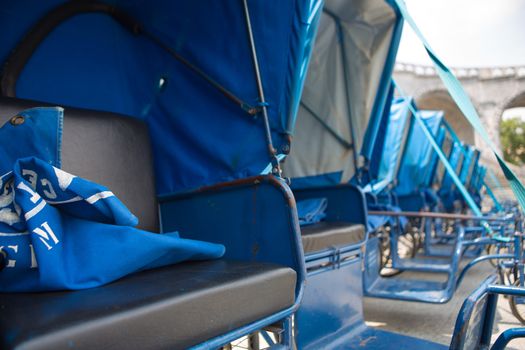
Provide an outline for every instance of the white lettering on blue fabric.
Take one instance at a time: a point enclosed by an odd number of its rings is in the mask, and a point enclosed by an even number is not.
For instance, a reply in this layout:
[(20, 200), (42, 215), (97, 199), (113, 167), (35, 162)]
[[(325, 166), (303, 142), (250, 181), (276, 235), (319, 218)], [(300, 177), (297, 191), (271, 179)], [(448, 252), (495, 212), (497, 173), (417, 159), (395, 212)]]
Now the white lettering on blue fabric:
[(22, 176), (30, 183), (33, 190), (36, 190), (37, 182), (37, 174), (35, 171), (28, 169), (22, 169)]
[[(42, 222), (41, 228), (35, 228), (32, 232), (38, 235), (41, 242), (46, 246), (48, 250), (50, 250), (54, 247), (51, 245), (55, 245), (59, 243), (59, 241), (55, 234), (49, 225), (47, 221), (46, 220), (43, 224)], [(52, 241), (53, 243), (49, 242)]]
[[(50, 199), (56, 199), (57, 197), (57, 195), (50, 181), (49, 180), (44, 178), (45, 179), (41, 179), (41, 183), (43, 188), (43, 192), (46, 197)], [(44, 188), (47, 187), (47, 190)]]
[(36, 261), (36, 256), (34, 250), (34, 248), (32, 244), (29, 244), (31, 257), (31, 264), (30, 268), (37, 268), (38, 266), (37, 259)]
[(57, 178), (60, 189), (64, 191), (68, 188), (71, 183), (76, 176), (75, 176), (55, 167), (53, 167), (55, 174)]
[[(18, 253), (18, 245), (10, 245), (6, 247), (4, 246), (0, 246), (0, 250), (4, 251), (6, 252), (8, 257), (10, 257), (11, 254), (8, 252), (7, 253), (7, 249), (9, 249), (16, 254)], [(8, 259), (7, 262), (6, 268), (14, 268), (16, 265), (16, 260), (14, 259)]]
[(43, 200), (41, 200), (35, 207), (24, 214), (24, 217), (26, 221), (28, 221), (33, 217), (39, 213), (46, 205), (46, 202)]
[[(18, 254), (19, 250), (19, 245), (11, 245), (6, 247), (4, 246), (0, 246), (0, 251), (4, 251), (7, 255), (8, 259), (7, 263), (5, 267), (8, 268), (15, 268), (17, 265), (17, 260), (12, 258), (14, 254)], [(38, 265), (34, 248), (32, 244), (28, 244), (29, 247), (31, 259), (31, 263), (30, 268), (38, 268)], [(27, 246), (24, 245), (23, 244), (22, 248)], [(6, 250), (9, 249), (10, 251)]]
[(110, 191), (104, 191), (97, 193), (87, 198), (86, 200), (89, 204), (93, 204), (97, 202), (98, 200), (108, 198), (114, 196), (114, 194)]
[(30, 194), (31, 196), (30, 200), (31, 200), (32, 203), (36, 204), (39, 199), (41, 198), (39, 194), (33, 191), (33, 189), (32, 189), (23, 182), (20, 182), (17, 186), (17, 188), (26, 192)]

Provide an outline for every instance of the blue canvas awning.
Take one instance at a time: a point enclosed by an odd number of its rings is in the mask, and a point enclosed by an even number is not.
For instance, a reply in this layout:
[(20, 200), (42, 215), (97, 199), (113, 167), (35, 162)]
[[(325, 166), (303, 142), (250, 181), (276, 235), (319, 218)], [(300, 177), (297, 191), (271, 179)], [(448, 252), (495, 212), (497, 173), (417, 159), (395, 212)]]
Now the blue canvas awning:
[[(407, 195), (422, 187), (425, 187), (425, 182), (429, 175), (428, 173), (433, 170), (431, 165), (433, 160), (433, 150), (430, 143), (424, 133), (422, 129), (418, 123), (412, 123), (410, 134), (398, 175), (398, 183), (394, 191), (399, 195)], [(435, 111), (423, 110), (418, 112), (421, 119), (432, 134), (437, 138), (439, 129), (444, 115), (442, 111)]]
[(412, 98), (397, 97), (392, 100), (390, 107), (390, 112), (382, 123), (383, 128), (379, 129), (378, 140), (382, 142), (376, 142), (374, 149), (374, 157), (371, 158), (370, 170), (372, 181), (364, 188), (373, 192), (379, 192), (392, 183), (396, 178), (404, 147), (406, 142), (407, 134), (411, 112), (409, 106), (413, 103)]
[[(429, 162), (428, 171), (424, 180), (424, 186), (429, 188), (433, 186), (433, 185), (436, 180), (438, 174), (439, 160), (438, 154), (435, 152), (431, 152), (431, 158)], [(445, 141), (446, 132), (445, 128), (443, 126), (439, 127), (435, 138), (437, 145), (442, 149)]]
[[(3, 67), (2, 92), (12, 90), (17, 97), (43, 101), (55, 104), (115, 112), (146, 120), (149, 125), (154, 146), (158, 194), (166, 194), (193, 189), (200, 186), (259, 174), (271, 161), (262, 109), (267, 108), (271, 139), (277, 154), (289, 152), (289, 142), (322, 1), (318, 0), (247, 0), (248, 17), (242, 2), (209, 0), (191, 1), (152, 0), (148, 2), (109, 0), (94, 8), (67, 16), (43, 37), (18, 76), (9, 71), (18, 63), (12, 61)], [(73, 7), (86, 2), (23, 0), (4, 3), (0, 12), (0, 31), (7, 34), (0, 37), (0, 62), (5, 63), (15, 48), (19, 54), (23, 49), (17, 46), (27, 34), (46, 33), (38, 22), (60, 6)], [(247, 18), (250, 22), (257, 59), (253, 55)], [(105, 4), (111, 4), (112, 11), (101, 11)], [(260, 87), (257, 80), (255, 63), (260, 71)], [(255, 115), (249, 113), (250, 108), (259, 110)], [(14, 81), (6, 81), (5, 76), (15, 77)]]

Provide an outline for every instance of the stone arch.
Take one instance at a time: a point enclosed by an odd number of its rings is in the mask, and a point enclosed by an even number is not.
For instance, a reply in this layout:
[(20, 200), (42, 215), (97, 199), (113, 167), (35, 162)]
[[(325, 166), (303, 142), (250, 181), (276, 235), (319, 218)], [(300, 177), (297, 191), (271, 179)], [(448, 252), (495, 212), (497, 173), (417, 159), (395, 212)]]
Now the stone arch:
[(525, 107), (525, 91), (522, 91), (522, 92), (515, 95), (503, 103), (503, 108), (502, 106), (503, 111), (507, 110), (508, 109), (520, 107)]
[[(520, 107), (525, 108), (525, 91), (521, 91), (520, 93), (515, 94), (509, 98), (503, 101), (500, 107), (498, 122), (500, 124), (503, 119), (504, 112), (507, 110)], [(499, 125), (498, 124), (498, 137), (501, 137), (501, 125)], [(503, 150), (503, 146), (501, 143), (500, 147), (502, 152), (505, 150)]]
[(416, 102), (418, 109), (425, 110), (443, 110), (445, 114), (445, 118), (458, 135), (461, 140), (472, 145), (476, 144), (475, 132), (461, 112), (454, 101), (446, 90), (442, 89), (437, 89), (422, 93), (421, 95), (416, 98)]

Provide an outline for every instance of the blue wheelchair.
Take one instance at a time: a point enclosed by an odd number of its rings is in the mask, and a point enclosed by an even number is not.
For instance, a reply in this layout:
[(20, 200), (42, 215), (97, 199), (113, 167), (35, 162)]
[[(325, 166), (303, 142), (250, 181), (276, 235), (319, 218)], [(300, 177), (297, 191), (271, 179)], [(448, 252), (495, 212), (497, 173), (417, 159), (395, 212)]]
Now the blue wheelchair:
[[(227, 251), (219, 260), (191, 261), (137, 272), (103, 286), (87, 289), (20, 293), (0, 292), (0, 349), (108, 348), (234, 349), (242, 338), (248, 349), (444, 349), (443, 345), (370, 327), (364, 322), (362, 300), (365, 295), (442, 303), (462, 280), (457, 267), (469, 234), (478, 229), (464, 226), (465, 221), (479, 222), (480, 218), (463, 214), (424, 213), (430, 219), (450, 219), (456, 235), (447, 285), (404, 284), (378, 275), (381, 266), (378, 229), (371, 227), (371, 207), (383, 221), (376, 227), (389, 228), (390, 244), (398, 251), (395, 227), (411, 213), (386, 210), (401, 205), (395, 191), (410, 128), (406, 114), (390, 118), (391, 106), (406, 108), (406, 99), (394, 100), (390, 80), (403, 22), (398, 4), (390, 0), (215, 1), (182, 1), (154, 0), (149, 2), (101, 1), (24, 0), (2, 5), (0, 28), (10, 36), (0, 38), (0, 112), (0, 122), (15, 126), (26, 121), (19, 113), (34, 107), (60, 105), (65, 107), (58, 152), (63, 170), (109, 187), (138, 218), (141, 229), (160, 234), (177, 231), (182, 238), (222, 244)], [(500, 278), (511, 286), (497, 285), (492, 275), (471, 294), (460, 310), (450, 349), (489, 348), (498, 294), (512, 295), (517, 310), (524, 299), (521, 235), (513, 234), (513, 244), (498, 253)], [(0, 245), (0, 273), (16, 265), (17, 247)], [(504, 332), (491, 349), (501, 349), (511, 338), (524, 336), (522, 329)], [(493, 224), (502, 218), (487, 216), (481, 219)], [(471, 245), (485, 245), (492, 237), (484, 238)]]
[[(3, 123), (27, 108), (58, 104), (66, 107), (60, 150), (64, 170), (107, 186), (140, 218), (139, 228), (155, 232), (179, 231), (182, 237), (224, 244), (226, 252), (222, 259), (210, 261), (191, 261), (153, 270), (139, 272), (102, 287), (82, 290), (38, 293), (0, 293), (0, 345), (1, 349), (119, 348), (226, 349), (235, 339), (262, 331), (272, 335), (274, 349), (290, 349), (292, 342), (292, 314), (298, 307), (304, 292), (305, 269), (293, 194), (279, 175), (279, 155), (289, 149), (289, 128), (293, 121), (305, 72), (301, 67), (307, 64), (321, 5), (320, 1), (283, 2), (251, 1), (228, 2), (156, 1), (146, 3), (118, 1), (27, 1), (1, 5), (0, 24), (5, 34), (0, 41), (1, 81), (0, 115)], [(1, 267), (8, 270), (16, 258), (16, 247), (1, 247)], [(249, 336), (255, 350), (258, 337)]]

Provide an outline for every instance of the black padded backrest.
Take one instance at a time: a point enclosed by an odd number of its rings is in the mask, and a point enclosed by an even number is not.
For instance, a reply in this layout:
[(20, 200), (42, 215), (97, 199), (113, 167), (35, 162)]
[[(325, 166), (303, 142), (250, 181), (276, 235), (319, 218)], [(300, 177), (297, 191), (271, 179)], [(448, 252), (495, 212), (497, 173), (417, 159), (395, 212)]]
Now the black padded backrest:
[[(152, 153), (147, 126), (141, 121), (128, 117), (112, 113), (77, 109), (65, 107), (62, 143), (62, 169), (68, 172), (108, 187), (139, 219), (139, 227), (146, 230), (158, 232), (158, 210), (155, 192)], [(0, 97), (0, 125), (2, 125), (19, 112), (29, 108), (50, 105), (45, 103), (2, 97)]]

